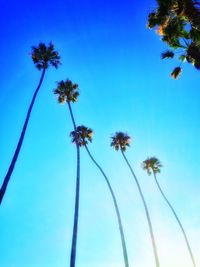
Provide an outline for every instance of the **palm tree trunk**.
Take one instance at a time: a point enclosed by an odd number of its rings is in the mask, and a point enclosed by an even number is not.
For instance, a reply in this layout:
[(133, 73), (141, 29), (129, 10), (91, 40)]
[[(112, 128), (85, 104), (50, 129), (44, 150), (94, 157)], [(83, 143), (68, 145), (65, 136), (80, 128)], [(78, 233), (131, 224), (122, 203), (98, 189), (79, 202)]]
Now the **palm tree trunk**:
[(155, 181), (157, 185), (160, 192), (170, 208), (176, 219), (180, 227), (184, 237), (189, 253), (194, 267), (196, 267), (196, 265), (193, 255), (188, 239), (186, 235), (186, 233), (180, 220), (178, 217), (178, 216), (175, 211), (171, 204), (168, 200), (161, 188), (156, 176), (156, 175), (153, 171)]
[(152, 243), (153, 249), (156, 265), (156, 267), (159, 267), (160, 265), (158, 255), (155, 239), (154, 235), (151, 221), (147, 205), (143, 194), (138, 180), (130, 164), (123, 151), (121, 149), (121, 152), (131, 172), (134, 178), (138, 189), (144, 206), (147, 219), (149, 227), (150, 234)]
[(75, 146), (77, 147), (77, 170), (76, 187), (75, 205), (74, 218), (73, 233), (72, 237), (71, 254), (70, 263), (70, 267), (75, 267), (76, 257), (76, 251), (77, 239), (78, 225), (79, 207), (79, 202), (80, 184), (80, 151), (79, 146)]
[[(78, 226), (79, 208), (80, 182), (80, 148), (78, 144), (76, 142), (77, 156), (77, 166), (76, 185), (76, 190), (75, 201), (74, 220), (73, 230), (72, 239), (71, 252), (70, 263), (70, 267), (75, 267), (76, 257), (76, 250), (77, 240)], [(74, 129), (75, 133), (76, 131), (76, 125), (75, 121), (71, 107), (70, 102), (67, 102), (68, 104), (69, 109)]]
[(128, 259), (128, 255), (127, 252), (125, 239), (124, 234), (123, 228), (121, 220), (121, 218), (118, 206), (115, 195), (112, 188), (108, 178), (101, 167), (100, 166), (95, 160), (91, 154), (86, 144), (85, 147), (85, 148), (89, 156), (94, 163), (100, 171), (104, 177), (108, 186), (109, 189), (112, 196), (113, 201), (114, 203), (115, 209), (117, 216), (120, 233), (122, 246), (123, 251), (124, 261), (125, 267), (129, 267)]
[(71, 105), (69, 101), (67, 101), (68, 106), (69, 110), (73, 125), (74, 130), (76, 133), (76, 127), (77, 129), (74, 117), (72, 110)]
[(4, 179), (3, 183), (0, 190), (0, 206), (2, 202), (4, 196), (10, 179), (16, 163), (21, 149), (26, 131), (29, 121), (33, 106), (38, 93), (43, 81), (45, 73), (45, 69), (43, 69), (39, 83), (36, 89), (32, 98), (31, 103), (28, 110), (24, 124), (22, 130), (17, 146), (15, 151), (11, 162), (6, 175)]

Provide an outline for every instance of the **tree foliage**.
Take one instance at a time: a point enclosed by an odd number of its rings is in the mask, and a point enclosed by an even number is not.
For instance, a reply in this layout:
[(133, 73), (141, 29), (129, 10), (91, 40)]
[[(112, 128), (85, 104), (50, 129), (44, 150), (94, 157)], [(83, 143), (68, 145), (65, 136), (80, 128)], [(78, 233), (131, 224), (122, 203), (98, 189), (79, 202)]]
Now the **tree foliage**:
[(180, 62), (180, 65), (178, 66), (172, 71), (171, 75), (175, 80), (179, 77), (182, 71), (182, 63), (186, 61), (194, 66), (198, 71), (200, 68), (200, 2), (193, 0), (157, 0), (157, 6), (155, 10), (151, 12), (148, 16), (148, 29), (156, 28), (157, 33), (161, 36), (161, 40), (169, 46), (171, 50), (165, 52), (161, 54), (161, 59), (169, 58), (173, 58), (174, 54), (178, 54), (177, 58)]
[(31, 55), (32, 59), (38, 70), (45, 69), (47, 69), (49, 66), (50, 65), (55, 67), (56, 69), (61, 64), (60, 59), (60, 57), (57, 51), (55, 51), (54, 46), (54, 44), (50, 42), (48, 46), (41, 42), (38, 46), (32, 46), (32, 50)]
[(146, 170), (149, 176), (150, 174), (151, 176), (152, 171), (154, 173), (160, 173), (160, 169), (162, 166), (162, 165), (159, 160), (155, 157), (149, 157), (151, 158), (147, 158), (144, 162), (143, 160), (142, 166), (143, 170)]
[(120, 150), (125, 151), (127, 147), (131, 146), (130, 145), (131, 137), (126, 134), (127, 133), (120, 132), (116, 132), (114, 136), (111, 137), (112, 140), (111, 145), (117, 152), (120, 148)]
[(77, 101), (79, 95), (78, 88), (78, 84), (72, 83), (72, 81), (68, 79), (65, 81), (61, 80), (61, 81), (57, 83), (57, 88), (53, 90), (54, 94), (58, 95), (58, 102), (61, 103), (67, 102), (71, 102), (73, 103)]
[(89, 142), (93, 142), (92, 141), (93, 132), (92, 129), (89, 128), (84, 126), (85, 125), (80, 125), (82, 126), (77, 126), (76, 131), (72, 131), (70, 134), (71, 138), (72, 138), (72, 142), (77, 144), (81, 147), (82, 146), (84, 146), (88, 144), (88, 140)]

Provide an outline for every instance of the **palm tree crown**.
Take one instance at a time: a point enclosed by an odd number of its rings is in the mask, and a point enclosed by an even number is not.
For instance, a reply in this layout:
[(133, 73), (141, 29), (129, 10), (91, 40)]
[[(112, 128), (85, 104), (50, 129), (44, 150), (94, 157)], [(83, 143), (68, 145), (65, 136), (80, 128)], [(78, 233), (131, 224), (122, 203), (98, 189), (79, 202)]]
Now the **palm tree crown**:
[(149, 157), (151, 158), (147, 158), (144, 162), (143, 160), (142, 166), (143, 170), (146, 170), (149, 176), (150, 175), (151, 175), (153, 171), (154, 175), (156, 173), (160, 173), (160, 169), (162, 166), (161, 162), (155, 157)]
[(79, 95), (78, 88), (78, 84), (72, 83), (72, 81), (68, 79), (65, 81), (61, 80), (61, 81), (57, 83), (58, 85), (56, 89), (54, 89), (54, 94), (58, 95), (58, 102), (60, 103), (69, 102), (73, 102), (73, 103), (77, 101)]
[(129, 148), (131, 139), (126, 133), (120, 132), (116, 132), (114, 136), (111, 137), (112, 140), (111, 145), (111, 146), (115, 148), (114, 149), (118, 151), (119, 149), (123, 151), (125, 151), (128, 145)]
[(89, 128), (82, 125), (76, 128), (76, 131), (72, 131), (70, 134), (71, 138), (72, 136), (72, 141), (73, 143), (77, 143), (80, 147), (83, 146), (87, 145), (89, 140), (89, 142), (93, 142), (92, 141), (93, 132), (92, 129)]
[(49, 66), (50, 65), (55, 67), (56, 68), (61, 64), (60, 59), (60, 57), (57, 51), (54, 50), (54, 46), (53, 43), (50, 42), (48, 46), (47, 46), (43, 43), (38, 43), (40, 44), (36, 47), (37, 46), (32, 46), (32, 51), (31, 53), (32, 59), (38, 70), (45, 69), (47, 69)]
[[(199, 9), (200, 3), (195, 0), (157, 0), (157, 7), (153, 12), (149, 13), (148, 20), (148, 27), (151, 29), (155, 27), (157, 28), (157, 33), (161, 36), (161, 40), (166, 43), (171, 49), (166, 51), (161, 55), (162, 59), (169, 58), (174, 58), (175, 54), (177, 54), (177, 57), (181, 64), (186, 61), (194, 66), (198, 70), (200, 70), (200, 7)], [(176, 80), (180, 75), (182, 71), (181, 67), (178, 66), (172, 71), (171, 76)]]

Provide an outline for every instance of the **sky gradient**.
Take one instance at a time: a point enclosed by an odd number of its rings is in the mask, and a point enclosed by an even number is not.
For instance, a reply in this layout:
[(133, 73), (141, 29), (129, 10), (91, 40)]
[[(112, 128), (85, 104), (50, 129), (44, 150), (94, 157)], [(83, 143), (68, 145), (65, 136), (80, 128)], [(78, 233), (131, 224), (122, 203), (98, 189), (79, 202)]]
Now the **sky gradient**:
[[(80, 92), (79, 101), (72, 106), (77, 124), (82, 124), (94, 130), (94, 139), (89, 148), (108, 176), (118, 199), (122, 217), (129, 256), (130, 267), (155, 267), (148, 229), (143, 207), (133, 179), (121, 155), (110, 147), (111, 135), (118, 131), (126, 131), (132, 138), (132, 143), (126, 154), (134, 168), (143, 189), (150, 210), (160, 257), (161, 267), (188, 267), (192, 266), (180, 229), (157, 189), (152, 176), (148, 176), (141, 168), (141, 162), (149, 156), (157, 156), (164, 166), (158, 178), (163, 189), (173, 204), (182, 221), (191, 244), (198, 267), (200, 266), (200, 193), (200, 152), (198, 140), (200, 135), (199, 80), (199, 72), (189, 65), (185, 64), (182, 76), (176, 81), (170, 78), (170, 74), (177, 61), (161, 61), (160, 54), (166, 48), (155, 33), (146, 28), (147, 15), (155, 6), (155, 1), (150, 1), (140, 4), (136, 1), (96, 1), (89, 0), (67, 1), (9, 1), (1, 0), (0, 7), (1, 40), (0, 45), (1, 68), (0, 110), (0, 183), (5, 175), (17, 142), (30, 100), (40, 78), (40, 73), (34, 66), (30, 56), (31, 46), (42, 42), (53, 42), (62, 59), (62, 66), (57, 70), (50, 68), (47, 72), (32, 113), (21, 152), (0, 210), (0, 267), (62, 267), (69, 266), (74, 207), (76, 164), (76, 150), (69, 137), (72, 126), (67, 105), (59, 105), (53, 92), (57, 81), (68, 78), (79, 84)], [(111, 197), (102, 176), (82, 148), (81, 153), (81, 171), (80, 214), (77, 253), (77, 267), (123, 267), (123, 259), (117, 221)]]

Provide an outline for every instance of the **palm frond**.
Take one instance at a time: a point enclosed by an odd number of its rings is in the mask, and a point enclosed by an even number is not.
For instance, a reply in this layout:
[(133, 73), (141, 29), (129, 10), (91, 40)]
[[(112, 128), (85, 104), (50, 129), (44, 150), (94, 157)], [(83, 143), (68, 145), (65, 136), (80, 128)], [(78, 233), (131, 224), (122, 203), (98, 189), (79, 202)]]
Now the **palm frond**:
[(164, 59), (168, 58), (166, 59), (170, 58), (173, 58), (174, 56), (174, 52), (170, 50), (168, 50), (166, 51), (161, 54), (161, 58)]
[(188, 48), (187, 51), (187, 55), (186, 57), (187, 61), (195, 66), (195, 68), (199, 70), (200, 68), (200, 44), (195, 42), (192, 42)]
[(186, 60), (186, 55), (181, 55), (178, 57), (181, 62), (185, 62)]
[(171, 77), (175, 79), (178, 79), (181, 74), (182, 70), (182, 68), (181, 67), (178, 67), (174, 68), (174, 69), (171, 74)]

